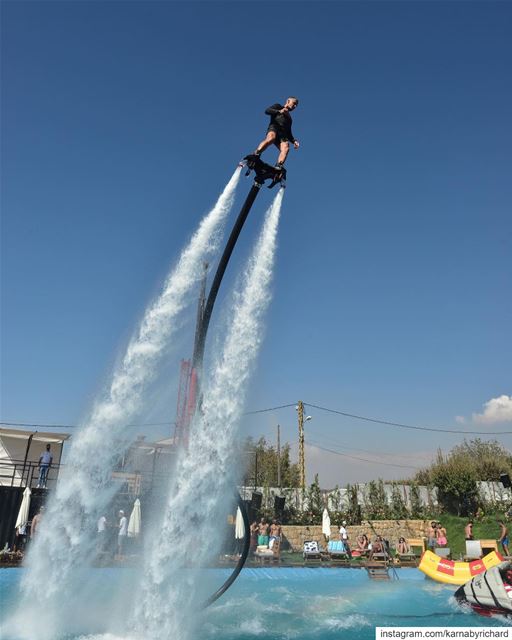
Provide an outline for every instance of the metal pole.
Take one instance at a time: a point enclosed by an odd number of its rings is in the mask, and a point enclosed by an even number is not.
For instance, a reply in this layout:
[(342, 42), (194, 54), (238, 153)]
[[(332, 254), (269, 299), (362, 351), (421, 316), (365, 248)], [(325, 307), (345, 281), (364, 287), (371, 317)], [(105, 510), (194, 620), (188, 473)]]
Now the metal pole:
[(304, 440), (304, 411), (303, 402), (299, 401), (297, 406), (298, 416), (299, 438), (299, 460), (300, 482), (300, 487), (304, 490), (306, 485), (305, 476), (305, 463)]
[[(29, 450), (33, 437), (36, 435), (37, 431), (36, 431), (29, 436), (27, 443), (25, 454), (21, 479), (21, 484), (23, 484), (23, 480), (25, 472), (26, 466)], [(30, 484), (28, 481), (28, 473), (27, 476), (27, 482), (26, 486), (30, 486)]]
[(281, 461), (280, 438), (280, 426), (278, 423), (277, 428), (277, 483), (279, 488), (281, 488)]

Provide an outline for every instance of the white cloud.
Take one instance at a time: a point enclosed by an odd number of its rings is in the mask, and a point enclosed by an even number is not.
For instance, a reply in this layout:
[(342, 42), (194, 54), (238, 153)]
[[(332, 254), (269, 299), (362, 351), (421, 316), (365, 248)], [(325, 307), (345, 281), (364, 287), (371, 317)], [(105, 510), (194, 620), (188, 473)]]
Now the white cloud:
[(455, 421), (460, 424), (465, 424), (466, 422), (466, 418), (463, 416), (458, 415), (455, 417)]
[(473, 420), (478, 423), (485, 424), (491, 424), (503, 422), (512, 422), (512, 396), (502, 395), (496, 398), (493, 398), (484, 404), (484, 411), (480, 414), (473, 414)]

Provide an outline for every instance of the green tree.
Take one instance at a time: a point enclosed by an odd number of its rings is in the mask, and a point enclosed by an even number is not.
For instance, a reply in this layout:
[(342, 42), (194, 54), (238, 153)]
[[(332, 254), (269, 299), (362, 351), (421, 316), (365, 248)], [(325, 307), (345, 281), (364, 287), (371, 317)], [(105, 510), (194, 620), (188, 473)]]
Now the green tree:
[(408, 511), (404, 499), (402, 492), (402, 487), (396, 483), (392, 483), (391, 503), (390, 508), (391, 516), (395, 519), (404, 519), (408, 517)]
[(476, 465), (462, 456), (456, 455), (445, 458), (439, 450), (436, 462), (431, 468), (430, 473), (432, 484), (437, 487), (438, 500), (443, 509), (459, 516), (468, 516), (475, 512), (479, 504)]
[(308, 488), (306, 494), (306, 503), (311, 522), (316, 524), (322, 521), (321, 520), (324, 507), (324, 502), (319, 483), (319, 477), (316, 473), (313, 483)]
[(365, 502), (366, 514), (369, 519), (387, 519), (389, 516), (389, 510), (383, 480), (379, 479), (378, 481), (372, 481), (367, 485)]
[(347, 484), (346, 489), (348, 504), (348, 509), (346, 515), (347, 520), (350, 524), (357, 525), (361, 523), (361, 507), (359, 503), (358, 494), (358, 489), (357, 485), (353, 485)]
[(419, 487), (417, 483), (412, 483), (410, 491), (411, 513), (411, 517), (414, 519), (420, 519), (424, 517), (424, 510), (421, 499), (420, 491)]
[[(244, 455), (246, 462), (246, 470), (244, 476), (244, 484), (251, 486), (278, 487), (278, 455), (277, 448), (267, 442), (263, 436), (256, 442), (250, 437), (246, 439), (243, 447)], [(280, 462), (281, 472), (281, 487), (299, 487), (299, 473), (298, 464), (291, 462), (290, 455), (290, 443), (285, 443), (281, 448)]]

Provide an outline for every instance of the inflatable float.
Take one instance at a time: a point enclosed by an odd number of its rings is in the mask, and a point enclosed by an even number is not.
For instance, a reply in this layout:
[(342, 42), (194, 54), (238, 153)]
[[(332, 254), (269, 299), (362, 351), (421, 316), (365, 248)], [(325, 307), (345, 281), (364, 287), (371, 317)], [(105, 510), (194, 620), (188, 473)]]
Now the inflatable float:
[(418, 568), (429, 577), (438, 582), (456, 585), (464, 585), (474, 577), (503, 562), (502, 556), (498, 553), (493, 551), (482, 558), (482, 559), (469, 562), (457, 561), (452, 561), (441, 557), (428, 550), (424, 552)]

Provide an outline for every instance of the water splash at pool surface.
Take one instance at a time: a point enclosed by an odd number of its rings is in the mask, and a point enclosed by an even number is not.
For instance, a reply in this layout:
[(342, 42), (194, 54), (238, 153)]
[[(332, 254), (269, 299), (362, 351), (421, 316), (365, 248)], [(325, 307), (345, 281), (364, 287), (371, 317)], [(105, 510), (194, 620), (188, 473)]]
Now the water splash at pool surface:
[[(271, 640), (336, 640), (342, 637), (348, 640), (374, 640), (376, 626), (453, 627), (498, 627), (511, 624), (502, 618), (482, 618), (458, 607), (453, 598), (454, 588), (432, 582), (416, 569), (402, 569), (398, 571), (399, 579), (383, 582), (370, 580), (362, 569), (284, 568), (244, 569), (240, 577), (223, 598), (202, 613), (196, 612), (198, 620), (195, 637), (210, 640), (248, 640), (261, 637)], [(90, 569), (88, 579), (97, 589), (97, 600), (102, 602), (99, 615), (111, 616), (116, 585), (124, 572), (136, 574), (129, 569)], [(112, 628), (110, 633), (99, 633), (93, 620), (84, 623), (82, 628), (53, 640), (139, 640), (143, 637), (122, 628), (122, 620), (102, 619), (104, 628)], [(13, 606), (25, 569), (12, 569), (0, 572), (0, 597), (7, 611)], [(219, 584), (229, 575), (229, 569), (203, 569), (206, 578)], [(98, 604), (95, 599), (83, 604), (84, 611), (93, 611)], [(6, 628), (7, 635), (1, 635), (3, 640), (17, 640)], [(123, 611), (127, 618), (127, 607)]]

